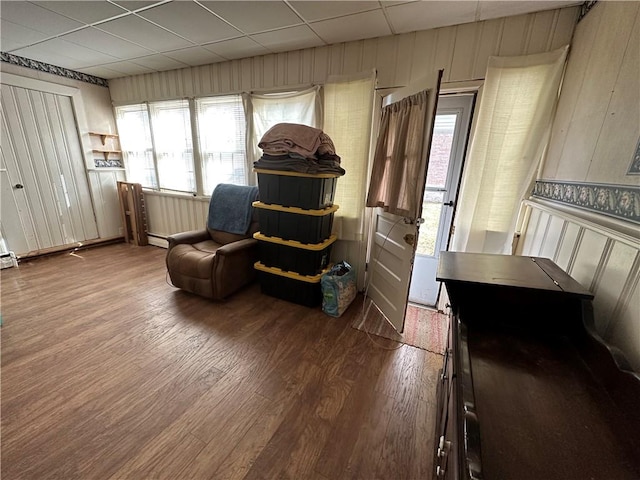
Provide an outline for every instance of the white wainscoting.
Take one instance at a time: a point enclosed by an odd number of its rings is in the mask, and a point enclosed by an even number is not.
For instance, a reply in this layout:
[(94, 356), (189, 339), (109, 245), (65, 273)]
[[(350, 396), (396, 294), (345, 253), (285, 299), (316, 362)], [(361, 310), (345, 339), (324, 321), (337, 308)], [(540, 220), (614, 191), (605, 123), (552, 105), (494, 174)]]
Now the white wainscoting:
[(167, 248), (166, 237), (173, 234), (188, 231), (205, 229), (208, 214), (209, 198), (159, 192), (144, 190), (144, 196), (147, 219), (147, 228), (150, 244)]
[[(197, 197), (144, 190), (144, 195), (147, 218), (147, 229), (149, 237), (149, 243), (156, 246), (167, 248), (168, 244), (166, 239), (169, 235), (187, 231), (204, 229), (207, 220), (209, 203), (209, 197)], [(361, 249), (364, 248), (363, 242), (338, 240), (332, 250), (332, 261), (337, 262), (345, 260), (355, 268), (358, 274), (358, 284), (361, 289), (364, 284), (364, 265), (358, 259), (363, 257)]]
[(640, 228), (630, 223), (537, 199), (525, 201), (528, 219), (523, 229), (517, 252), (522, 255), (546, 257), (551, 259), (595, 295), (594, 303), (595, 329), (605, 342), (623, 352), (633, 371), (640, 374), (640, 292), (638, 288), (640, 273)]
[(117, 181), (125, 181), (125, 174), (124, 170), (102, 170), (95, 169), (87, 171), (91, 193), (93, 201), (96, 220), (100, 239), (105, 239), (123, 236), (123, 229), (117, 189)]

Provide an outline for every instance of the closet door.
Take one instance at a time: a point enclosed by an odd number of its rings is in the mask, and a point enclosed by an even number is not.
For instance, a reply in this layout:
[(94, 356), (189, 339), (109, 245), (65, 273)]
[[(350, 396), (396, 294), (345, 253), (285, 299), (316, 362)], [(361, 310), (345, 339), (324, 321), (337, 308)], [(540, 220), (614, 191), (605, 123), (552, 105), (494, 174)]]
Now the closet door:
[[(98, 233), (84, 166), (83, 158), (70, 97), (12, 86), (2, 85), (2, 158), (7, 176), (3, 175), (3, 189), (8, 182), (11, 190), (3, 194), (3, 199), (11, 200), (2, 204), (2, 221), (10, 249), (18, 254), (22, 254), (97, 238)], [(18, 244), (12, 246), (12, 237)]]

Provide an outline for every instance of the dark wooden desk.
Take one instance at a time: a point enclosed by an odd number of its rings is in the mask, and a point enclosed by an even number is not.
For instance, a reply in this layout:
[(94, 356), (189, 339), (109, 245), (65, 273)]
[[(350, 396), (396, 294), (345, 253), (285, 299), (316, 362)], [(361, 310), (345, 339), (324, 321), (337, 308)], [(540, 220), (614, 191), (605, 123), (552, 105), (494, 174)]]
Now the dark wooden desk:
[(436, 279), (445, 282), (453, 312), (448, 345), (438, 390), (438, 417), (436, 423), (436, 454), (434, 478), (539, 480), (570, 479), (640, 480), (640, 410), (636, 404), (640, 399), (640, 381), (638, 377), (618, 369), (606, 346), (592, 332), (592, 295), (550, 260), (541, 258), (442, 252)]

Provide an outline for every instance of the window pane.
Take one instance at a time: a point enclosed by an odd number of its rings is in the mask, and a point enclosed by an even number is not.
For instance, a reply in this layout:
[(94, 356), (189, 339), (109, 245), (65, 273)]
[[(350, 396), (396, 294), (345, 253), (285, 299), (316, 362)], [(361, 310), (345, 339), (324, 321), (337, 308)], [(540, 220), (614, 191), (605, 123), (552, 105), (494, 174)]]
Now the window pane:
[(154, 143), (155, 143), (159, 181), (159, 188), (189, 192), (196, 192), (189, 105), (187, 100), (161, 102), (150, 104)]
[(139, 104), (120, 107), (116, 107), (116, 113), (120, 142), (123, 153), (128, 181), (138, 183), (149, 188), (158, 188), (153, 161), (151, 137), (148, 112), (146, 104)]
[(204, 194), (211, 194), (218, 183), (231, 183), (241, 185), (247, 185), (247, 173), (245, 145), (245, 136), (246, 124), (241, 95), (207, 98), (196, 100), (198, 131), (203, 174)]
[(423, 202), (422, 218), (424, 219), (424, 223), (420, 226), (418, 242), (416, 253), (417, 255), (434, 256), (435, 252), (435, 246), (438, 234), (444, 196), (444, 191), (425, 191)]
[(437, 115), (434, 124), (434, 130), (430, 154), (426, 183), (427, 187), (436, 188), (444, 188), (446, 183), (448, 169), (451, 156), (453, 137), (457, 118), (457, 114), (441, 114)]

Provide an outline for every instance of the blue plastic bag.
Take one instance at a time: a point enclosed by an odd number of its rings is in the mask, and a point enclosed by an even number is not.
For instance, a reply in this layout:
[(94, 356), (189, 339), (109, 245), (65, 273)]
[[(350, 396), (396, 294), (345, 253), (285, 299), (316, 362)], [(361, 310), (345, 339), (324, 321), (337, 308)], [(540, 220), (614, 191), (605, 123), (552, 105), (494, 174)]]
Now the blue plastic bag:
[(322, 306), (323, 313), (335, 317), (340, 317), (352, 302), (357, 293), (357, 279), (355, 270), (346, 262), (344, 261), (335, 265), (325, 274), (321, 278), (321, 288), (323, 297)]

